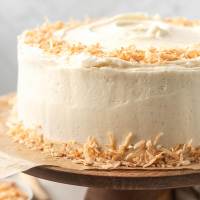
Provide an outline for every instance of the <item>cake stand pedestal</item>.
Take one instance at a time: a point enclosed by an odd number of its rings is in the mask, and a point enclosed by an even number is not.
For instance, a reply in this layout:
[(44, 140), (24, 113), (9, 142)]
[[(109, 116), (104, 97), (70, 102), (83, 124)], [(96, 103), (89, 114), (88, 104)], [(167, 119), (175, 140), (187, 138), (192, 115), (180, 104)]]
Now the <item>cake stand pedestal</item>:
[(139, 199), (146, 200), (146, 199), (151, 200), (169, 200), (173, 199), (173, 190), (171, 189), (178, 188), (189, 187), (191, 186), (200, 185), (200, 170), (114, 170), (110, 171), (96, 170), (79, 170), (65, 169), (57, 167), (37, 167), (24, 172), (30, 175), (56, 182), (81, 186), (89, 187), (88, 191), (86, 195), (85, 200), (116, 200), (120, 199), (135, 200)]

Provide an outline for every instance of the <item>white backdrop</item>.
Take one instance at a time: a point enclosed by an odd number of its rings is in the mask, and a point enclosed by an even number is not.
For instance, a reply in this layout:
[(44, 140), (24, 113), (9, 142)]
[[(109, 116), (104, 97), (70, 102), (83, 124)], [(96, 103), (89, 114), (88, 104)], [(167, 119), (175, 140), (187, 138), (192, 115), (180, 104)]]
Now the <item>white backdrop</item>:
[[(184, 16), (192, 18), (200, 18), (200, 0), (1, 0), (0, 13), (0, 87), (0, 94), (6, 93), (10, 91), (14, 91), (16, 88), (17, 73), (16, 38), (24, 29), (41, 24), (46, 16), (52, 21), (61, 19), (63, 20), (67, 20), (72, 17), (75, 18), (82, 18), (86, 16), (97, 17), (122, 13), (127, 12), (147, 12), (151, 14), (160, 14), (163, 16)], [(43, 182), (49, 189), (54, 198), (58, 200), (69, 199), (82, 199), (85, 189), (78, 187), (66, 186), (59, 184), (55, 184), (51, 182)]]

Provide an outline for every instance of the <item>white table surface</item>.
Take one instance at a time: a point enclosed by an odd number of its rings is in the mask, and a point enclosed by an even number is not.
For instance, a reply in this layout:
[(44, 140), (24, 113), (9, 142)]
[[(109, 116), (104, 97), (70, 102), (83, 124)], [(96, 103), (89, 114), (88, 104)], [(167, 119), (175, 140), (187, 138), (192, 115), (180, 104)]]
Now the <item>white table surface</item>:
[(50, 195), (52, 199), (53, 200), (83, 200), (85, 193), (87, 188), (83, 187), (69, 185), (58, 183), (53, 182), (44, 180), (43, 179), (39, 179), (39, 180), (45, 188)]

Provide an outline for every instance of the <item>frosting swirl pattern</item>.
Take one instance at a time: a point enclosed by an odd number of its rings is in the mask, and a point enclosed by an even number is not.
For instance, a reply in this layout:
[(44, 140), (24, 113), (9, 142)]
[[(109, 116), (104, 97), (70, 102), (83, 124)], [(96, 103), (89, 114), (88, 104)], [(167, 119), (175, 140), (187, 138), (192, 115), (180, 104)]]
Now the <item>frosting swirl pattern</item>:
[(155, 48), (181, 48), (200, 43), (200, 26), (179, 26), (172, 24), (168, 23), (163, 19), (158, 16), (154, 16), (152, 17), (140, 14), (125, 14), (101, 20), (70, 30), (63, 29), (57, 32), (56, 34), (63, 39), (70, 42), (75, 43), (79, 42), (86, 45), (90, 45), (98, 43), (106, 50), (111, 50), (129, 47), (130, 46), (134, 46), (138, 49)]

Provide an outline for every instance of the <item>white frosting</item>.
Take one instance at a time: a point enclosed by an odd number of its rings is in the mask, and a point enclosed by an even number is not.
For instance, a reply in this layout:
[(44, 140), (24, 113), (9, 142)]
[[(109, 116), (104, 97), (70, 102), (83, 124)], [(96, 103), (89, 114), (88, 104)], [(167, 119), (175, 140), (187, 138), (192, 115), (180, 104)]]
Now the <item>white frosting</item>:
[[(64, 141), (73, 139), (83, 143), (90, 135), (94, 136), (102, 142), (106, 142), (106, 132), (113, 132), (120, 142), (130, 131), (136, 134), (136, 139), (148, 139), (160, 132), (164, 132), (165, 136), (162, 138), (162, 142), (169, 146), (176, 143), (182, 143), (192, 138), (196, 144), (200, 142), (200, 95), (199, 91), (200, 85), (200, 72), (199, 68), (200, 64), (199, 59), (195, 59), (188, 61), (178, 61), (163, 65), (143, 65), (135, 63), (131, 63), (115, 58), (99, 58), (83, 54), (59, 57), (47, 55), (42, 50), (23, 44), (23, 37), (19, 40), (18, 53), (19, 68), (18, 83), (18, 102), (17, 106), (19, 119), (23, 122), (26, 127), (35, 127), (40, 126), (45, 137), (56, 140)], [(68, 39), (96, 43), (96, 41), (102, 44), (104, 48), (112, 49), (118, 47), (122, 44), (125, 46), (130, 44), (139, 45), (146, 47), (153, 44), (159, 47), (163, 47), (177, 45), (190, 45), (194, 42), (200, 41), (200, 36), (195, 28), (179, 27), (163, 24), (156, 17), (156, 25), (158, 20), (162, 25), (157, 26), (153, 25), (144, 17), (137, 17), (132, 26), (132, 17), (129, 14), (128, 19), (131, 24), (130, 28), (123, 20), (127, 17), (115, 17), (98, 22), (94, 24), (85, 26), (81, 29), (77, 28), (64, 33), (63, 37)], [(126, 35), (126, 27), (131, 30), (137, 27), (142, 28), (144, 25), (150, 27), (147, 31), (142, 31), (142, 37), (136, 37), (135, 34)], [(88, 36), (94, 32), (94, 40)], [(120, 22), (122, 27), (117, 27), (116, 23)], [(115, 27), (112, 34), (110, 33), (111, 27)], [(113, 40), (108, 39), (113, 35)], [(171, 34), (173, 29), (175, 36)], [(100, 68), (94, 66), (105, 66)], [(88, 27), (93, 27), (92, 31)], [(133, 40), (129, 38), (133, 35)], [(145, 36), (147, 39), (143, 40)]]
[(140, 49), (145, 49), (150, 47), (169, 48), (185, 47), (200, 42), (200, 26), (191, 27), (187, 26), (177, 26), (165, 22), (160, 18), (158, 16), (150, 17), (143, 15), (128, 14), (130, 15), (121, 15), (99, 21), (83, 26), (71, 30), (67, 30), (63, 29), (55, 33), (55, 36), (60, 37), (65, 40), (73, 42), (79, 42), (88, 45), (99, 43), (104, 49), (108, 50), (119, 49), (122, 47), (135, 46)]

